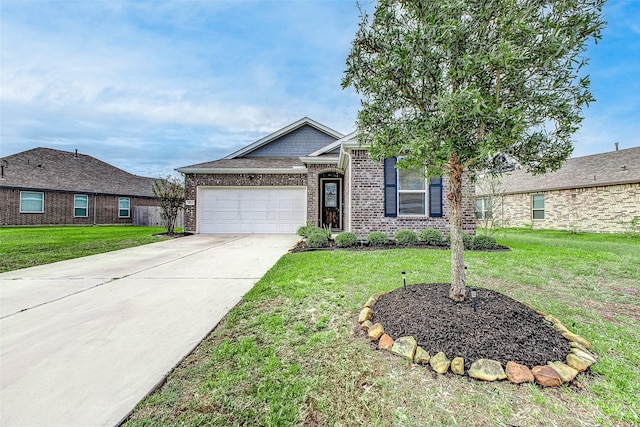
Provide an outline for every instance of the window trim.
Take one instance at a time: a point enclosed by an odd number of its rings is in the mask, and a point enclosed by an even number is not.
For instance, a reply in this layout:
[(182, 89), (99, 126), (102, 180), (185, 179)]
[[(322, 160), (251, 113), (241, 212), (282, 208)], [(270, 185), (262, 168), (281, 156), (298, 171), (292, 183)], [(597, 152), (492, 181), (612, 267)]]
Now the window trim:
[[(131, 216), (131, 201), (129, 197), (119, 197), (118, 204), (118, 218), (130, 218)], [(127, 200), (128, 206), (127, 208), (123, 208), (121, 207), (121, 203), (123, 200)], [(127, 213), (126, 215), (122, 215), (123, 210), (124, 211), (128, 212)]]
[[(546, 219), (545, 218), (545, 198), (544, 194), (536, 194), (531, 196), (531, 216), (532, 220), (536, 220), (537, 221)], [(542, 208), (535, 208), (535, 198), (537, 197), (541, 197), (542, 199)], [(535, 212), (542, 212), (542, 217), (540, 218), (535, 218)]]
[[(22, 215), (22, 213), (28, 214), (33, 213), (37, 214), (40, 213), (44, 213), (45, 209), (45, 196), (44, 192), (32, 191), (20, 191), (20, 202), (19, 211)], [(37, 211), (31, 210), (24, 210), (23, 207), (23, 194), (39, 194), (41, 197), (41, 210)]]
[[(88, 217), (89, 201), (88, 195), (80, 194), (74, 194), (74, 199), (73, 216), (76, 218), (86, 218)], [(77, 201), (79, 197), (83, 197), (86, 203), (86, 206), (77, 206)], [(85, 213), (84, 215), (78, 215), (77, 213), (77, 209), (84, 209)]]

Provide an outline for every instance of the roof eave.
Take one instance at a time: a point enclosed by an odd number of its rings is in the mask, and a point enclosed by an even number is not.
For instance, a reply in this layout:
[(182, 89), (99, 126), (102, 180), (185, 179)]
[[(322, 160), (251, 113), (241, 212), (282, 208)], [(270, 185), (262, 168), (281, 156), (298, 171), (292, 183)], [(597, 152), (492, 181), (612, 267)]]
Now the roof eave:
[(184, 174), (303, 174), (307, 173), (307, 168), (303, 166), (288, 168), (182, 168), (174, 169), (177, 171)]
[(300, 157), (300, 159), (303, 163), (308, 164), (338, 164), (339, 158), (338, 156), (332, 157), (310, 157), (306, 156), (308, 157)]

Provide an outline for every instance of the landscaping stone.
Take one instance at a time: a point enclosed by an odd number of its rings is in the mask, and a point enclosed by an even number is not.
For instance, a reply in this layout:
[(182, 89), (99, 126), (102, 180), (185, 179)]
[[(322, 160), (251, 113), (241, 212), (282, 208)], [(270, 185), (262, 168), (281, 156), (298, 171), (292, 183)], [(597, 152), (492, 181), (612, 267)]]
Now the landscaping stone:
[(548, 365), (554, 369), (559, 375), (563, 383), (564, 382), (568, 382), (574, 379), (578, 373), (576, 369), (571, 367), (560, 361), (555, 361), (553, 362), (548, 362)]
[(443, 374), (447, 372), (450, 366), (451, 361), (447, 358), (444, 352), (440, 352), (431, 358), (429, 362), (432, 368), (438, 373)]
[(394, 345), (394, 340), (387, 334), (383, 334), (380, 339), (378, 344), (379, 348), (379, 349), (386, 350), (391, 350), (391, 349)]
[(422, 348), (423, 347), (418, 346), (415, 353), (414, 358), (414, 363), (419, 364), (428, 364), (430, 360), (430, 354)]
[(471, 377), (482, 380), (486, 381), (490, 381), (501, 380), (507, 378), (506, 374), (500, 363), (498, 361), (487, 359), (477, 359), (471, 366), (468, 372)]
[(570, 351), (575, 354), (581, 358), (591, 362), (591, 364), (595, 363), (596, 361), (595, 357), (589, 352), (588, 351), (584, 351), (578, 348), (571, 348)]
[(570, 347), (573, 348), (577, 348), (586, 352), (588, 352), (588, 351), (585, 347), (580, 344), (576, 342), (569, 342)]
[(573, 353), (571, 353), (566, 356), (567, 365), (581, 372), (585, 371), (592, 363), (581, 358)]
[(384, 334), (384, 330), (383, 326), (379, 323), (375, 323), (369, 330), (368, 333), (369, 339), (373, 340), (377, 340)]
[(553, 328), (557, 331), (562, 333), (569, 332), (570, 332), (562, 323), (558, 322), (553, 324)]
[(460, 375), (464, 375), (465, 371), (464, 368), (464, 359), (461, 357), (457, 357), (452, 360), (451, 365), (451, 371), (456, 374)]
[(536, 382), (541, 385), (548, 387), (560, 386), (562, 384), (562, 380), (559, 374), (550, 366), (536, 366), (532, 369), (532, 373), (534, 377)]
[(371, 308), (366, 307), (360, 312), (358, 322), (361, 323), (371, 319), (373, 315), (373, 310), (371, 310)]
[(407, 359), (413, 361), (417, 346), (416, 340), (411, 336), (406, 337), (401, 337), (396, 340), (391, 349), (391, 352)]
[(370, 308), (376, 303), (377, 299), (377, 297), (373, 296), (372, 295), (364, 305), (365, 308)]
[(370, 320), (366, 320), (361, 324), (361, 328), (366, 331), (368, 331), (373, 325), (371, 321)]
[(525, 382), (534, 382), (534, 377), (530, 370), (527, 366), (519, 364), (510, 360), (506, 365), (505, 373), (509, 381), (513, 383), (518, 384)]
[(590, 342), (584, 338), (578, 335), (571, 332), (564, 332), (566, 333), (562, 333), (562, 336), (567, 339), (567, 340), (572, 342), (576, 342), (580, 344), (585, 348), (589, 350), (591, 346)]

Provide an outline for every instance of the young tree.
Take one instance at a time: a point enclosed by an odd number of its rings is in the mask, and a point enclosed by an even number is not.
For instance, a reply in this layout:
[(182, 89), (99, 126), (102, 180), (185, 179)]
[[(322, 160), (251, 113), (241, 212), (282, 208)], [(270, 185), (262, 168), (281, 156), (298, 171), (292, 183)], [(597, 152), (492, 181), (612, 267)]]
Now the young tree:
[(160, 201), (161, 217), (165, 226), (167, 234), (173, 234), (175, 227), (177, 218), (179, 211), (183, 208), (186, 196), (185, 187), (182, 181), (176, 177), (172, 176), (168, 176), (164, 178), (155, 179), (153, 185), (153, 193)]
[(602, 0), (379, 0), (372, 17), (362, 11), (362, 20), (348, 56), (342, 83), (344, 88), (351, 86), (363, 96), (357, 122), (360, 142), (369, 146), (372, 156), (379, 160), (389, 157), (403, 156), (397, 165), (401, 168), (426, 168), (428, 176), (448, 174), (452, 256), (452, 281), (450, 295), (454, 300), (464, 300), (466, 295), (462, 235), (462, 195), (463, 173), (499, 169), (502, 162), (514, 160), (534, 174), (557, 169), (572, 151), (571, 136), (580, 126), (582, 106), (593, 100), (588, 77), (579, 77), (579, 70), (588, 62), (584, 55), (588, 39), (598, 40), (604, 23), (601, 19)]

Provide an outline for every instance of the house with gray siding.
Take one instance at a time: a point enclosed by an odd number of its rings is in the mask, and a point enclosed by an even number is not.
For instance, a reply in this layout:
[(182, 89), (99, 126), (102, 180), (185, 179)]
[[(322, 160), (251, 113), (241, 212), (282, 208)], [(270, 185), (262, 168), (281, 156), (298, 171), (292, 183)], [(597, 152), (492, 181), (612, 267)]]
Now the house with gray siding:
[[(449, 229), (448, 183), (446, 178), (425, 179), (419, 171), (407, 172), (396, 170), (394, 159), (377, 162), (370, 158), (367, 149), (358, 143), (356, 132), (345, 135), (306, 117), (266, 136), (221, 159), (175, 169), (185, 175), (187, 198), (185, 213), (185, 231), (196, 233), (295, 233), (298, 227), (308, 222), (318, 226), (329, 227), (334, 231), (353, 231), (362, 239), (372, 231), (383, 231), (393, 236), (396, 231), (403, 229), (421, 230), (425, 228), (436, 228), (446, 233)], [(474, 234), (475, 224), (473, 208), (473, 185), (465, 178), (466, 203), (464, 209), (464, 229)]]
[(568, 159), (559, 170), (544, 175), (534, 176), (520, 169), (501, 175), (489, 185), (489, 178), (479, 180), (476, 189), (476, 215), (480, 224), (488, 218), (503, 227), (530, 227), (536, 229), (545, 229), (596, 232), (617, 232), (640, 231), (640, 147), (621, 149), (616, 151)]
[(137, 176), (115, 167), (86, 154), (39, 147), (0, 158), (0, 226), (55, 225), (77, 225), (132, 224), (135, 210), (139, 207), (159, 206), (152, 189), (153, 178)]

